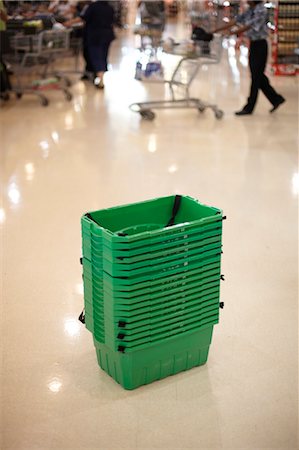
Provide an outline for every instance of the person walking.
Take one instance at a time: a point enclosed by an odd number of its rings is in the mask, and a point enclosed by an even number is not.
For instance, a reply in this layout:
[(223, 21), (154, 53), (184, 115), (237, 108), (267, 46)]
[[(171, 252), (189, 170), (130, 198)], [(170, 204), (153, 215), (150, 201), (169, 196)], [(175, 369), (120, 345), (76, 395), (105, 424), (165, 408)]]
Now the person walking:
[(108, 70), (107, 63), (108, 55), (110, 44), (115, 38), (113, 27), (114, 21), (114, 10), (108, 1), (98, 0), (93, 3), (92, 2), (81, 16), (85, 23), (85, 30), (84, 43), (86, 54), (86, 60), (90, 70), (94, 75), (94, 83), (95, 87), (102, 89), (104, 88), (104, 80), (103, 82), (104, 73)]
[(107, 70), (107, 64), (108, 54), (111, 43), (115, 38), (113, 26), (115, 21), (113, 8), (108, 1), (101, 0), (97, 0), (91, 3), (81, 12), (80, 16), (64, 23), (64, 26), (71, 27), (76, 23), (84, 22), (83, 41), (83, 54), (86, 64), (85, 73), (81, 79), (89, 79), (88, 73), (93, 73), (93, 81), (96, 88), (103, 89), (104, 87), (104, 74)]
[(272, 105), (272, 107), (269, 112), (272, 113), (281, 105), (285, 102), (285, 98), (276, 92), (274, 88), (272, 87), (268, 78), (265, 74), (266, 65), (268, 54), (268, 45), (267, 41), (268, 31), (268, 13), (263, 1), (259, 0), (247, 1), (249, 6), (248, 10), (236, 16), (237, 17), (225, 25), (214, 30), (214, 33), (226, 30), (231, 30), (230, 34), (235, 34), (238, 36), (245, 32), (250, 41), (249, 58), (249, 65), (251, 76), (251, 84), (249, 96), (246, 105), (239, 111), (235, 113), (238, 116), (249, 115), (253, 113), (257, 100), (260, 89)]

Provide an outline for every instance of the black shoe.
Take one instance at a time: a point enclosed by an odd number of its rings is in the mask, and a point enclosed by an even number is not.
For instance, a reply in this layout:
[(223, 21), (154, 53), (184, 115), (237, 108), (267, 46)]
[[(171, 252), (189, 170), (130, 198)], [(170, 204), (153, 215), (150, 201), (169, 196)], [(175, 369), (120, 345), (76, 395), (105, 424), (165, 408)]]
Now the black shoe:
[(271, 108), (269, 112), (272, 113), (282, 104), (286, 101), (285, 98), (284, 99), (281, 95), (279, 99), (275, 104), (274, 103), (272, 108)]
[(252, 113), (252, 111), (250, 111), (244, 108), (245, 109), (243, 109), (239, 111), (235, 112), (235, 115), (239, 116), (246, 115), (251, 115)]

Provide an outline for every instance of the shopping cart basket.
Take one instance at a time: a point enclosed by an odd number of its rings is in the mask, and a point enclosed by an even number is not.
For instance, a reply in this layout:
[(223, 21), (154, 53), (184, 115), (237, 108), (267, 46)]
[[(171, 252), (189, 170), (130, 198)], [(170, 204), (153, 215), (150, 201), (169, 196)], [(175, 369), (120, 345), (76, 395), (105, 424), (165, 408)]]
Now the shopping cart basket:
[[(156, 117), (152, 109), (161, 109), (194, 108), (201, 112), (208, 108), (212, 109), (217, 119), (221, 119), (224, 113), (217, 105), (205, 102), (198, 98), (190, 97), (190, 87), (202, 65), (213, 64), (219, 63), (222, 51), (222, 39), (220, 35), (214, 35), (213, 39), (209, 44), (209, 51), (207, 52), (206, 42), (196, 41), (198, 42), (191, 42), (187, 41), (177, 44), (172, 41), (166, 45), (164, 43), (164, 52), (172, 54), (181, 56), (181, 57), (170, 79), (161, 81), (169, 85), (171, 95), (171, 99), (167, 100), (151, 101), (134, 103), (129, 106), (131, 110), (140, 114), (143, 119), (148, 120), (152, 120)], [(176, 90), (178, 88), (183, 91), (183, 98), (177, 98)]]
[(64, 56), (69, 47), (69, 30), (46, 30), (33, 35), (27, 35), (18, 33), (11, 38), (11, 46), (14, 52), (10, 60), (14, 73), (16, 79), (16, 83), (13, 89), (17, 94), (17, 98), (21, 98), (23, 94), (32, 94), (39, 97), (43, 106), (49, 105), (49, 100), (43, 92), (53, 90), (60, 90), (65, 96), (66, 100), (70, 101), (72, 98), (72, 94), (67, 88), (65, 80), (61, 77), (55, 75), (53, 65), (59, 58)]

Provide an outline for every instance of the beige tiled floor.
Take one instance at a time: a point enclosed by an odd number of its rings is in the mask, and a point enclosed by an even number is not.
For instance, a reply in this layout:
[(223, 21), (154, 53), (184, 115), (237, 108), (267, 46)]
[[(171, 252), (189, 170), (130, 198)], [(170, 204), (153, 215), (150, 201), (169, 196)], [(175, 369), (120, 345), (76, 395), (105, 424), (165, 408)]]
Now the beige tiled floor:
[[(274, 85), (288, 100), (278, 112), (270, 116), (267, 101), (260, 96), (255, 115), (236, 118), (232, 112), (243, 106), (248, 90), (246, 55), (225, 49), (221, 64), (202, 68), (192, 88), (192, 94), (217, 103), (226, 113), (222, 121), (216, 120), (210, 110), (200, 115), (195, 110), (159, 111), (154, 122), (144, 122), (128, 108), (129, 103), (147, 98), (163, 98), (166, 91), (164, 85), (150, 85), (134, 80), (134, 37), (124, 31), (113, 44), (111, 56), (112, 69), (106, 76), (105, 92), (95, 91), (93, 87), (78, 81), (71, 87), (75, 98), (68, 104), (56, 93), (50, 94), (52, 102), (46, 110), (33, 98), (27, 97), (18, 102), (13, 100), (1, 110), (1, 142), (2, 202), (0, 216), (3, 238), (2, 338), (1, 425), (2, 449), (129, 449), (167, 449), (171, 450), (236, 448), (257, 449), (297, 449), (297, 312), (297, 209), (299, 182), (297, 154), (298, 142), (298, 85), (295, 77), (271, 78)], [(222, 299), (226, 305), (215, 329), (208, 364), (132, 391), (125, 391), (98, 367), (91, 334), (76, 320), (83, 306), (80, 258), (81, 254), (80, 218), (84, 212), (161, 196), (174, 193), (183, 193), (223, 209), (228, 218), (224, 225), (224, 239)], [(169, 26), (168, 33), (173, 34), (176, 28)]]

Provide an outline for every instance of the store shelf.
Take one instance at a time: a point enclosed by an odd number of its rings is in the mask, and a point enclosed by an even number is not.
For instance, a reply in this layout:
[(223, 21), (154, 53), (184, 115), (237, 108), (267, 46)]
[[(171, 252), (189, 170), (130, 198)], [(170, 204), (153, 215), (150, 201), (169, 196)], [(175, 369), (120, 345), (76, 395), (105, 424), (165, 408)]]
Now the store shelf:
[(273, 30), (274, 30), (272, 42), (272, 66), (273, 70), (276, 75), (294, 75), (298, 73), (299, 61), (299, 57), (296, 51), (299, 46), (299, 1), (285, 1), (282, 0), (278, 1), (273, 14)]

